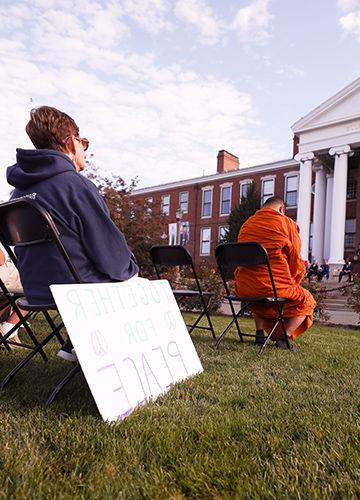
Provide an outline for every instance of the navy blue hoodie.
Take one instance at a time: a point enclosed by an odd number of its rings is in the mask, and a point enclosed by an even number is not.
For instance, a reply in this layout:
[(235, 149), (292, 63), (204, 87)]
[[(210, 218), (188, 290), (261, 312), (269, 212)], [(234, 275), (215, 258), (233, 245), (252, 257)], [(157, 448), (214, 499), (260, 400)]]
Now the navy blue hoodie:
[[(27, 150), (17, 149), (17, 163), (7, 169), (7, 181), (16, 188), (11, 197), (12, 199), (27, 196), (33, 198), (49, 211), (60, 233), (60, 238), (84, 283), (127, 280), (139, 271), (133, 259), (123, 234), (119, 231), (110, 218), (108, 210), (95, 185), (77, 172), (73, 163), (68, 156), (60, 152), (48, 149), (38, 150)], [(59, 283), (73, 283), (74, 279), (67, 269), (59, 252), (51, 242), (25, 247), (19, 247), (15, 249), (18, 260), (18, 266), (25, 294), (29, 301), (36, 304), (54, 302), (48, 285)]]

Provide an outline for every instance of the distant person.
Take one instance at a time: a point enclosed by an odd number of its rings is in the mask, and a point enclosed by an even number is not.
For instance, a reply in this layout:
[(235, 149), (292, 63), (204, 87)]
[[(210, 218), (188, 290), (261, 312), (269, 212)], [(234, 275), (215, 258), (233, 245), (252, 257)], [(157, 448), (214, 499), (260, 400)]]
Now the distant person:
[(348, 276), (348, 281), (351, 282), (352, 280), (352, 266), (351, 262), (349, 258), (346, 258), (343, 266), (341, 272), (340, 270), (338, 282), (340, 283), (342, 280), (343, 276)]
[(325, 277), (327, 281), (329, 278), (330, 270), (329, 265), (327, 260), (324, 260), (320, 267), (318, 269), (317, 278), (319, 283)]
[[(9, 184), (15, 187), (12, 198), (29, 197), (34, 199), (50, 213), (60, 233), (61, 240), (84, 283), (94, 283), (127, 280), (138, 273), (138, 268), (122, 234), (111, 220), (108, 209), (94, 184), (79, 173), (85, 168), (85, 153), (90, 142), (79, 135), (79, 128), (70, 116), (52, 107), (43, 106), (31, 110), (30, 120), (26, 126), (26, 131), (36, 149), (32, 150), (17, 149), (17, 163), (7, 169), (7, 177)], [(74, 280), (57, 249), (51, 243), (19, 247), (15, 249), (18, 260), (18, 267), (26, 297), (31, 303), (38, 304), (54, 302), (48, 285), (59, 283), (73, 283)], [(76, 360), (71, 343), (67, 342), (59, 352), (60, 356), (71, 361)]]
[(357, 247), (356, 254), (356, 255), (359, 259), (360, 255), (360, 242)]
[[(293, 220), (285, 215), (285, 203), (280, 197), (271, 197), (265, 202), (263, 207), (259, 210), (244, 223), (239, 233), (238, 242), (258, 242), (264, 246), (268, 253), (277, 291), (279, 297), (289, 299), (284, 305), (284, 315), (287, 334), (290, 339), (294, 339), (311, 327), (313, 320), (313, 311), (316, 304), (311, 293), (299, 285), (305, 273), (305, 266), (300, 254), (301, 244), (298, 226)], [(264, 266), (258, 266), (253, 268), (238, 268), (235, 273), (235, 291), (238, 296), (271, 296), (273, 292), (268, 273)], [(277, 308), (271, 303), (251, 305), (256, 325), (256, 338), (255, 343), (262, 344), (265, 338), (264, 330), (269, 331), (273, 326), (278, 315)], [(287, 348), (286, 340), (276, 340), (277, 347)], [(281, 324), (275, 333), (274, 340), (281, 334)]]
[(319, 271), (318, 261), (315, 259), (314, 259), (308, 270), (307, 274), (306, 275), (306, 280), (307, 278), (310, 283), (312, 277), (315, 276), (316, 279), (318, 276), (318, 269)]
[[(22, 287), (18, 271), (2, 245), (0, 243), (0, 278), (9, 291), (22, 291)], [(0, 317), (0, 334), (3, 336), (7, 334), (18, 323), (19, 319), (16, 313), (12, 310), (11, 306), (7, 306), (6, 308), (1, 310)], [(18, 330), (15, 330), (7, 339), (16, 342), (20, 342), (18, 335)], [(16, 348), (16, 345), (9, 344), (9, 348)], [(0, 344), (0, 348), (5, 348), (4, 344)], [(2, 303), (5, 304), (6, 300)]]

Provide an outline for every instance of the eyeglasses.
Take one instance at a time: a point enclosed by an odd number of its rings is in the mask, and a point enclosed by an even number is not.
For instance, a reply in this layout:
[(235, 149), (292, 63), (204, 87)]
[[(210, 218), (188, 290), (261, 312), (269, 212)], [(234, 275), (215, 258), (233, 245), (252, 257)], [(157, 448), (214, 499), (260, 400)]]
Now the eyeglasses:
[(70, 135), (65, 138), (64, 143), (65, 143), (72, 137), (73, 137), (80, 142), (81, 142), (82, 145), (85, 152), (88, 149), (89, 145), (89, 140), (85, 138), (81, 138), (80, 136), (76, 136)]

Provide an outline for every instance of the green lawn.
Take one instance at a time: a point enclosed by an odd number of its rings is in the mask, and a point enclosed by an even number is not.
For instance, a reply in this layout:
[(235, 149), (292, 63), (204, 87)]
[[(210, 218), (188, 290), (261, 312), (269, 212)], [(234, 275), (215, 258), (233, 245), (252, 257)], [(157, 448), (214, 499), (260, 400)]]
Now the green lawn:
[[(360, 332), (323, 326), (314, 328), (299, 339), (296, 354), (269, 347), (261, 358), (251, 343), (240, 344), (235, 335), (225, 339), (217, 352), (212, 348), (210, 337), (201, 333), (194, 335), (194, 342), (204, 367), (204, 373), (177, 385), (166, 395), (136, 411), (124, 421), (110, 426), (101, 420), (84, 379), (80, 375), (66, 388), (51, 407), (46, 408), (43, 403), (52, 388), (68, 368), (68, 364), (54, 356), (58, 346), (54, 342), (48, 349), (52, 357), (48, 363), (36, 358), (7, 387), (1, 395), (0, 472), (0, 498), (215, 498), (355, 498), (360, 496)], [(4, 376), (21, 356), (19, 352), (9, 353), (2, 351), (0, 355), (0, 378)], [(221, 331), (226, 319), (215, 318), (216, 331)]]

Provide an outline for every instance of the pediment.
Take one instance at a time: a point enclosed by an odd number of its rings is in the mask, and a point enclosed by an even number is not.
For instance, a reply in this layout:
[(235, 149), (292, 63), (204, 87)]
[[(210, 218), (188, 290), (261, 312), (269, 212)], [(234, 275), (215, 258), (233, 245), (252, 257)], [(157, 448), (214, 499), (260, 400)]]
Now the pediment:
[(360, 120), (360, 78), (359, 78), (327, 100), (319, 106), (298, 121), (291, 127), (294, 133), (299, 133), (303, 131), (324, 127), (335, 124), (356, 119)]

